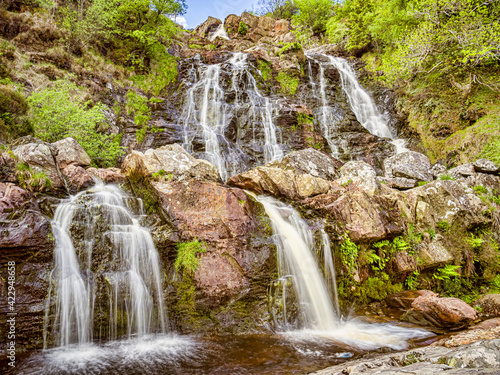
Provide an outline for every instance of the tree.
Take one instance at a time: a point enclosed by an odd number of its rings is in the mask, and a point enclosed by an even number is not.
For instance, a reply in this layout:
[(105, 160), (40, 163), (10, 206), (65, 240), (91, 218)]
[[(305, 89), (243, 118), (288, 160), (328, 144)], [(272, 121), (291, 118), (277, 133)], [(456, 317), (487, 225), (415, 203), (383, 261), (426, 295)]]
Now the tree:
[(333, 17), (333, 4), (332, 0), (295, 0), (294, 2), (298, 9), (298, 12), (291, 18), (296, 25), (306, 29), (310, 29), (313, 34), (323, 34), (326, 30), (326, 25), (330, 17)]
[(286, 19), (290, 20), (295, 13), (296, 13), (298, 9), (294, 2), (290, 0), (259, 0), (259, 7), (260, 5), (259, 13), (263, 15), (267, 15), (276, 19)]

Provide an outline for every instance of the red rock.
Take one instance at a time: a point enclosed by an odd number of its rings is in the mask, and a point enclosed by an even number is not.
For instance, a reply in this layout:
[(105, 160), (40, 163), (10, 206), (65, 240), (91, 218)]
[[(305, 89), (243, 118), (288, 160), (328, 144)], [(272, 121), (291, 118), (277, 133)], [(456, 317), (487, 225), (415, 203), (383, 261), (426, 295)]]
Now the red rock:
[(94, 181), (91, 174), (82, 167), (71, 164), (62, 169), (62, 174), (66, 177), (69, 184), (69, 190), (72, 195), (87, 188), (93, 185)]
[(395, 293), (386, 297), (385, 301), (389, 307), (397, 308), (401, 308), (406, 310), (411, 308), (412, 303), (416, 299), (420, 297), (433, 296), (437, 296), (437, 294), (431, 291), (427, 290), (418, 290), (414, 291), (411, 290), (407, 291), (403, 291)]
[(441, 298), (432, 295), (430, 296), (421, 296), (414, 300), (412, 304), (412, 311), (433, 325), (444, 328), (448, 327), (453, 328), (458, 328), (471, 324), (477, 317), (477, 311), (460, 299), (451, 297)]
[(116, 168), (106, 168), (108, 169), (101, 168), (97, 169), (93, 167), (87, 169), (88, 172), (97, 177), (106, 183), (116, 184), (125, 183), (125, 176), (120, 173), (120, 169)]

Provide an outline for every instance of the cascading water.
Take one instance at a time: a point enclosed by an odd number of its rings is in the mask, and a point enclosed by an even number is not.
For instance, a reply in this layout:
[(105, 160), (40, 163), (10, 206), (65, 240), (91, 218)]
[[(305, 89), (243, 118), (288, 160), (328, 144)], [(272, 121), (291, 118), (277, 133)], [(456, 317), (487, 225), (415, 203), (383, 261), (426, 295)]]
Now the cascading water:
[[(273, 198), (264, 196), (256, 196), (251, 193), (247, 192), (263, 205), (265, 210), (271, 221), (278, 253), (278, 272), (281, 280), (291, 281), (297, 297), (302, 320), (301, 329), (290, 330), (289, 326), (281, 327), (287, 330), (286, 334), (294, 339), (307, 340), (319, 337), (363, 349), (373, 349), (381, 347), (390, 347), (396, 349), (401, 349), (407, 347), (407, 340), (411, 338), (430, 336), (429, 332), (418, 329), (412, 329), (386, 324), (369, 324), (354, 320), (344, 321), (335, 311), (334, 304), (338, 307), (338, 300), (335, 293), (332, 303), (326, 284), (314, 257), (314, 244), (312, 231), (307, 224), (293, 208), (282, 203)], [(329, 250), (329, 242), (323, 239), (324, 251)], [(330, 272), (334, 273), (333, 259), (329, 264)], [(286, 313), (288, 307), (284, 306), (283, 312)], [(286, 304), (286, 297), (281, 300)]]
[(214, 41), (216, 37), (219, 37), (227, 40), (231, 40), (230, 39), (224, 27), (224, 24), (220, 24), (214, 32), (210, 33), (209, 38), (210, 41)]
[[(379, 137), (391, 139), (396, 149), (396, 153), (407, 151), (404, 140), (400, 139), (396, 139), (387, 125), (387, 121), (378, 109), (375, 103), (369, 94), (363, 88), (357, 79), (354, 70), (344, 58), (319, 54), (322, 60), (316, 59), (314, 54), (307, 54), (307, 57), (319, 64), (319, 77), (320, 97), (322, 104), (319, 121), (325, 137), (328, 140), (334, 154), (338, 148), (332, 143), (329, 125), (333, 122), (338, 121), (338, 116), (333, 111), (326, 97), (326, 81), (324, 73), (325, 69), (328, 65), (335, 67), (340, 75), (342, 88), (346, 95), (351, 109), (355, 115), (360, 124), (372, 134)], [(311, 69), (309, 69), (310, 81), (314, 82), (312, 75)]]
[[(189, 153), (197, 153), (194, 145), (197, 137), (201, 137), (204, 145), (204, 152), (199, 156), (209, 161), (216, 166), (223, 180), (227, 180), (231, 176), (258, 164), (251, 160), (261, 156), (264, 162), (280, 159), (284, 155), (278, 137), (274, 119), (279, 108), (259, 92), (255, 78), (251, 72), (247, 54), (241, 53), (235, 53), (226, 61), (222, 63), (211, 65), (202, 64), (199, 60), (194, 62), (191, 67), (189, 76), (193, 78), (193, 83), (187, 93), (182, 116), (183, 126), (183, 146)], [(229, 140), (226, 134), (231, 123), (239, 123), (234, 139)], [(263, 133), (264, 143), (260, 144), (256, 137), (256, 133)], [(246, 153), (240, 148), (246, 145), (253, 155)], [(246, 126), (252, 128), (251, 132), (245, 133), (242, 129)]]
[[(120, 336), (133, 337), (140, 337), (150, 333), (166, 332), (166, 311), (164, 306), (163, 283), (159, 265), (159, 256), (149, 231), (140, 225), (137, 218), (130, 212), (134, 202), (137, 210), (142, 214), (142, 203), (127, 196), (122, 190), (115, 186), (98, 183), (96, 186), (69, 198), (57, 207), (52, 225), (54, 230), (56, 244), (53, 277), (56, 284), (53, 308), (49, 305), (46, 317), (54, 316), (52, 327), (56, 335), (56, 343), (60, 346), (88, 343), (92, 341), (94, 331), (102, 339), (112, 340)], [(95, 321), (99, 322), (97, 327)]]
[(334, 304), (337, 316), (340, 316), (340, 308), (337, 296), (338, 295), (337, 290), (336, 274), (334, 260), (330, 244), (330, 240), (327, 234), (324, 229), (320, 230), (322, 245), (323, 243), (323, 273), (329, 293), (334, 296)]

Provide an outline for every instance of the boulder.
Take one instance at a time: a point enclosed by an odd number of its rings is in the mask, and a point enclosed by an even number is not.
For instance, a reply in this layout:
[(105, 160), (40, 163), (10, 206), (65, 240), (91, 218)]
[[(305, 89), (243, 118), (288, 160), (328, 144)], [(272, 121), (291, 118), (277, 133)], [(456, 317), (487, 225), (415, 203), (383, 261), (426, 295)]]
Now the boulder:
[(210, 32), (214, 32), (222, 22), (222, 21), (216, 18), (209, 16), (207, 20), (200, 25), (196, 27), (194, 31), (200, 38), (204, 38), (208, 36)]
[(467, 177), (472, 175), (477, 172), (476, 171), (474, 166), (473, 163), (466, 163), (468, 164), (461, 165), (457, 167), (450, 169), (448, 172), (452, 177), (457, 179), (463, 177)]
[(164, 175), (171, 175), (172, 178), (178, 180), (184, 180), (193, 178), (204, 179), (215, 181), (220, 181), (220, 177), (215, 166), (204, 160), (194, 158), (188, 153), (178, 144), (166, 145), (156, 149), (149, 149), (144, 153), (137, 151), (132, 151), (124, 160), (122, 164), (122, 170), (124, 174), (130, 177), (136, 177), (140, 178), (149, 177), (154, 173), (161, 173)]
[(422, 242), (419, 248), (418, 256), (420, 260), (418, 265), (424, 269), (429, 268), (446, 265), (445, 264), (453, 263), (454, 257), (446, 248), (444, 244), (440, 241), (433, 241), (429, 243)]
[(389, 178), (389, 183), (390, 187), (397, 189), (404, 190), (411, 189), (417, 186), (417, 181), (418, 180), (401, 177), (394, 177), (390, 179)]
[(410, 309), (413, 302), (416, 299), (423, 296), (437, 296), (437, 294), (429, 290), (409, 290), (407, 291), (403, 291), (392, 294), (386, 297), (385, 301), (388, 307), (397, 308), (406, 310)]
[(419, 181), (433, 181), (433, 176), (431, 172), (431, 164), (427, 156), (417, 152), (412, 151), (408, 151), (392, 156), (384, 161), (384, 168), (386, 177), (392, 178), (393, 177), (399, 177), (411, 179)]
[(275, 35), (281, 35), (286, 34), (290, 32), (290, 28), (289, 21), (284, 19), (280, 19), (275, 22), (275, 26), (274, 31), (275, 31)]
[(486, 316), (495, 317), (500, 317), (500, 294), (487, 294), (475, 302), (475, 305), (481, 307), (482, 311)]
[(30, 143), (21, 145), (12, 149), (13, 153), (17, 159), (18, 163), (25, 163), (30, 169), (32, 173), (41, 172), (45, 173), (46, 177), (50, 179), (53, 189), (58, 190), (65, 190), (64, 184), (50, 146), (51, 145), (42, 142), (38, 143)]
[(94, 184), (94, 181), (91, 174), (86, 170), (80, 166), (69, 164), (62, 171), (62, 173), (66, 178), (69, 184), (69, 190), (70, 194), (75, 194), (80, 191), (84, 190)]
[[(489, 194), (493, 194), (500, 192), (500, 177), (492, 174), (480, 173), (476, 173), (470, 176), (469, 176), (463, 181), (463, 185), (472, 189), (477, 186), (485, 187)], [(475, 194), (483, 194), (479, 192)]]
[(376, 176), (376, 171), (367, 163), (363, 161), (349, 161), (340, 168), (340, 172), (341, 178), (335, 181), (343, 186), (349, 185), (349, 186), (353, 185), (371, 194), (375, 194), (380, 188), (380, 183)]
[(116, 168), (99, 168), (99, 169), (91, 167), (86, 170), (94, 176), (102, 180), (103, 182), (111, 184), (120, 184), (125, 182), (125, 176), (120, 173), (120, 169)]
[(444, 165), (437, 163), (431, 168), (431, 170), (430, 171), (434, 177), (435, 178), (437, 179), (438, 178), (446, 172), (446, 168)]
[(412, 302), (412, 307), (402, 318), (402, 319), (421, 324), (428, 324), (443, 328), (460, 328), (471, 324), (477, 317), (477, 311), (462, 300), (452, 297), (440, 298), (434, 295), (419, 297)]
[(487, 159), (480, 159), (473, 163), (473, 164), (475, 171), (478, 172), (492, 174), (498, 174), (500, 171), (500, 167), (495, 163), (494, 162)]
[(73, 165), (83, 167), (89, 166), (91, 162), (90, 158), (80, 144), (72, 138), (69, 137), (51, 144), (55, 147), (55, 156), (57, 164), (60, 169), (64, 169), (69, 165)]
[(306, 149), (293, 152), (287, 155), (279, 162), (272, 163), (273, 166), (278, 166), (283, 169), (292, 170), (299, 174), (308, 174), (314, 177), (318, 177), (329, 181), (333, 181), (339, 177), (338, 170), (341, 165), (340, 162), (329, 155), (316, 150), (313, 148)]

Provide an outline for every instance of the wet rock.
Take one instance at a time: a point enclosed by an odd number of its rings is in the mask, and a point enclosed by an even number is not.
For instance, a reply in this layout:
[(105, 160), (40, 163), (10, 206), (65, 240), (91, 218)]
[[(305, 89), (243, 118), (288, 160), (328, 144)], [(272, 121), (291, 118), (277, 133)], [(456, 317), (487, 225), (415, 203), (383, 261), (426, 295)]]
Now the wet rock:
[(386, 177), (392, 178), (393, 177), (399, 177), (421, 181), (433, 181), (433, 176), (431, 172), (431, 164), (427, 156), (413, 151), (408, 151), (394, 156), (384, 161), (384, 168)]
[(500, 338), (500, 327), (493, 322), (489, 321), (485, 321), (483, 325), (478, 325), (471, 327), (469, 331), (462, 332), (447, 338), (438, 341), (432, 344), (435, 345), (440, 345), (444, 346), (448, 348), (458, 347), (482, 340), (489, 340), (496, 339)]
[(314, 177), (318, 177), (330, 181), (332, 181), (339, 177), (338, 169), (341, 165), (341, 163), (329, 155), (318, 151), (312, 148), (308, 148), (308, 149), (296, 151), (289, 154), (284, 157), (281, 162), (272, 163), (273, 166), (278, 166), (283, 169), (292, 170), (299, 174), (308, 174)]
[(474, 330), (489, 330), (491, 329), (500, 327), (500, 318), (493, 318), (484, 321), (473, 326), (469, 327), (469, 329)]
[(457, 178), (466, 177), (470, 176), (476, 173), (473, 163), (469, 163), (450, 169), (448, 172), (453, 178)]
[(43, 257), (52, 258), (49, 254), (53, 247), (53, 240), (51, 228), (49, 220), (40, 213), (38, 205), (30, 192), (11, 183), (0, 183), (0, 248), (2, 248), (2, 256), (10, 260), (17, 260), (24, 259), (30, 255), (37, 253), (44, 254)]
[(500, 167), (495, 163), (487, 159), (480, 159), (473, 163), (473, 164), (475, 171), (478, 172), (492, 174), (498, 174), (500, 171)]
[(151, 176), (154, 173), (162, 173), (162, 175), (172, 175), (172, 179), (183, 180), (193, 178), (205, 179), (215, 181), (220, 181), (220, 177), (216, 168), (210, 162), (200, 159), (196, 159), (186, 152), (182, 147), (177, 144), (161, 146), (160, 148), (147, 150), (144, 154), (138, 151), (132, 151), (124, 160), (122, 164), (122, 170), (124, 174), (130, 177), (135, 177), (142, 178)]
[(115, 184), (120, 184), (125, 182), (125, 176), (120, 173), (120, 169), (116, 168), (99, 168), (99, 169), (91, 167), (87, 169), (88, 172), (101, 180), (106, 183)]
[(460, 299), (451, 297), (444, 298), (440, 298), (436, 296), (421, 296), (414, 300), (412, 304), (412, 308), (401, 318), (421, 325), (426, 323), (441, 328), (460, 328), (470, 324), (477, 318), (477, 311)]
[(53, 190), (65, 190), (64, 184), (50, 146), (48, 144), (40, 142), (41, 143), (29, 143), (14, 148), (13, 152), (19, 163), (24, 163), (29, 166), (30, 170), (33, 172), (41, 172), (45, 173), (46, 177), (50, 179)]
[(207, 20), (197, 27), (195, 28), (195, 32), (200, 38), (204, 38), (208, 36), (210, 32), (214, 32), (221, 23), (222, 25), (222, 21), (216, 18), (209, 16)]
[(415, 299), (424, 296), (437, 296), (437, 294), (429, 290), (410, 290), (408, 291), (403, 291), (392, 294), (386, 297), (385, 301), (389, 307), (402, 309), (407, 310), (411, 308), (411, 305)]
[(494, 317), (500, 317), (500, 294), (487, 294), (479, 299), (475, 304), (482, 308), (482, 313), (487, 316)]
[(94, 184), (94, 181), (91, 174), (86, 170), (80, 166), (69, 164), (62, 171), (62, 173), (66, 178), (69, 184), (69, 190), (70, 194), (75, 194), (80, 191), (84, 190)]
[(80, 144), (72, 138), (69, 137), (62, 140), (55, 142), (52, 144), (55, 148), (55, 157), (59, 168), (64, 169), (69, 165), (73, 165), (83, 167), (89, 166), (91, 162), (90, 158)]

